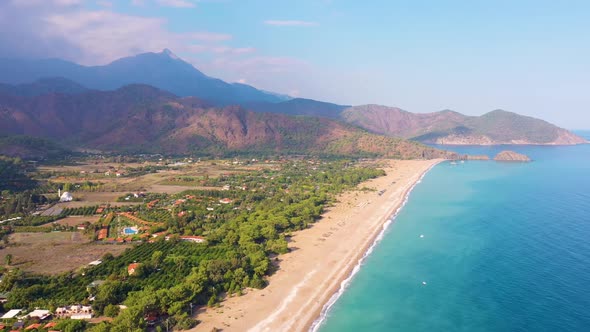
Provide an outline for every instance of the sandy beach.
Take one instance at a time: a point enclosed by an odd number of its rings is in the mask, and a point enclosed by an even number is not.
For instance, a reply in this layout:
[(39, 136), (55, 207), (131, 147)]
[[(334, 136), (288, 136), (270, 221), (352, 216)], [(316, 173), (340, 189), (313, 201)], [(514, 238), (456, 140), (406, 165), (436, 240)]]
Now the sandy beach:
[(225, 331), (308, 331), (313, 322), (319, 317), (323, 307), (340, 288), (342, 281), (346, 279), (382, 230), (385, 223), (403, 203), (407, 193), (423, 174), (441, 160), (417, 161), (390, 160), (384, 168), (388, 175), (361, 184), (359, 188), (365, 187), (375, 189), (374, 191), (350, 191), (339, 196), (337, 204), (329, 208), (318, 222), (308, 229), (294, 233), (289, 245), (291, 252), (280, 256), (279, 270), (268, 279), (269, 285), (263, 290), (249, 290), (246, 295), (225, 299), (218, 308), (207, 308), (198, 313), (197, 318), (202, 321), (193, 331), (210, 331), (215, 328)]

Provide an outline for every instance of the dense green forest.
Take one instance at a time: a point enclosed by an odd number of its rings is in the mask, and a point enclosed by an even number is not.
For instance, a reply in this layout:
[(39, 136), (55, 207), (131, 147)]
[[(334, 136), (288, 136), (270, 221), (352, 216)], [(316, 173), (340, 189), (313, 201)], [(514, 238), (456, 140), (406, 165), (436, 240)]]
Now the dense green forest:
[(0, 155), (0, 191), (10, 190), (11, 191), (19, 191), (35, 187), (35, 182), (26, 174), (28, 165), (19, 158), (11, 158)]
[[(154, 197), (146, 197), (140, 206), (125, 208), (136, 217), (153, 224), (151, 231), (162, 231), (169, 235), (168, 240), (161, 236), (134, 246), (117, 257), (107, 254), (100, 265), (56, 276), (45, 276), (25, 274), (18, 269), (4, 272), (0, 292), (11, 292), (4, 308), (51, 308), (76, 303), (91, 304), (97, 313), (115, 317), (112, 323), (103, 323), (85, 328), (94, 331), (142, 331), (146, 326), (146, 315), (161, 317), (160, 323), (180, 329), (188, 328), (196, 324), (190, 314), (193, 308), (200, 305), (215, 305), (222, 296), (241, 294), (247, 287), (260, 288), (265, 287), (265, 278), (274, 271), (273, 258), (288, 251), (289, 232), (304, 229), (317, 221), (326, 206), (333, 203), (337, 194), (365, 180), (383, 175), (384, 171), (371, 167), (362, 167), (351, 162), (340, 161), (285, 161), (273, 168), (203, 179), (203, 186), (223, 186), (228, 190), (192, 190), (173, 195), (158, 194)], [(113, 218), (112, 210), (107, 209), (104, 216), (96, 227), (106, 227), (125, 218)], [(203, 236), (206, 243), (194, 243), (182, 240), (181, 236)], [(132, 276), (127, 270), (130, 263), (139, 263)], [(97, 288), (87, 286), (97, 280), (106, 280)], [(118, 304), (125, 304), (128, 309), (118, 310)]]

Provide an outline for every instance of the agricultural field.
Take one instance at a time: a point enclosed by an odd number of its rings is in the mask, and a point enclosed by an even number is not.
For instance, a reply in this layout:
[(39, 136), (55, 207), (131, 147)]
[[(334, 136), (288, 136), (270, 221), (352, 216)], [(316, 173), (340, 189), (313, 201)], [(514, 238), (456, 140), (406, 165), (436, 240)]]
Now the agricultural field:
[[(58, 172), (59, 167), (42, 170), (37, 191), (20, 193), (8, 197), (4, 206), (7, 216), (21, 215), (22, 219), (12, 221), (0, 230), (10, 244), (0, 251), (0, 256), (12, 255), (11, 269), (5, 270), (0, 290), (13, 293), (4, 308), (30, 308), (84, 301), (88, 298), (87, 285), (94, 280), (108, 280), (106, 285), (100, 286), (92, 307), (99, 316), (107, 306), (125, 305), (129, 307), (112, 321), (114, 331), (145, 328), (144, 315), (153, 312), (172, 318), (177, 327), (189, 328), (196, 323), (187, 314), (190, 305), (215, 305), (221, 297), (241, 294), (244, 288), (264, 288), (266, 277), (274, 271), (273, 258), (288, 251), (289, 233), (310, 227), (333, 202), (336, 195), (364, 181), (385, 174), (373, 165), (341, 160), (324, 160), (296, 158), (260, 163), (233, 160), (148, 166), (124, 167), (119, 163), (107, 166), (109, 175), (94, 172), (85, 179), (82, 167), (95, 167), (100, 164), (65, 166), (67, 171)], [(103, 263), (66, 278), (54, 274), (75, 270), (103, 257)], [(56, 203), (57, 188), (70, 191), (74, 198), (73, 202)], [(40, 206), (51, 206), (57, 216), (31, 216), (32, 211), (40, 213)], [(84, 221), (91, 223), (83, 233), (71, 231), (71, 227)], [(41, 297), (26, 296), (32, 292), (41, 292)], [(38, 197), (40, 191), (53, 199)]]
[(67, 226), (74, 227), (78, 225), (83, 224), (88, 221), (90, 224), (94, 224), (98, 222), (100, 218), (100, 216), (94, 215), (92, 216), (68, 216), (62, 219), (60, 219), (54, 222), (54, 224), (62, 225)]
[(11, 267), (20, 269), (26, 272), (41, 274), (54, 275), (65, 272), (75, 270), (86, 265), (90, 262), (101, 258), (104, 254), (109, 253), (115, 255), (119, 255), (129, 246), (125, 245), (117, 245), (95, 244), (83, 234), (79, 232), (51, 232), (47, 233), (15, 233), (9, 236), (9, 245), (3, 249), (0, 249), (0, 258), (4, 259), (8, 254), (12, 255)]

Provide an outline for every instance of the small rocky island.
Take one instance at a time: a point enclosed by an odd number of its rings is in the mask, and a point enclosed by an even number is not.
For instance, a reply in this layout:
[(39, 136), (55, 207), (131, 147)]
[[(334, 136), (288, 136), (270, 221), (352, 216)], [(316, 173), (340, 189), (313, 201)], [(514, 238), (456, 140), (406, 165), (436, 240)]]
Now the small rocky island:
[(501, 152), (497, 154), (494, 158), (495, 161), (518, 162), (530, 162), (531, 160), (528, 156), (511, 151), (506, 150)]

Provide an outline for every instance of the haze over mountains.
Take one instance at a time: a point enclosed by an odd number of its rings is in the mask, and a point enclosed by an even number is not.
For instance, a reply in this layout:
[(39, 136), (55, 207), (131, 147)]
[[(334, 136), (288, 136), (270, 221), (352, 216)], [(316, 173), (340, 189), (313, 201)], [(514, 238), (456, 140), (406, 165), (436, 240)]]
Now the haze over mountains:
[(354, 153), (403, 157), (443, 156), (444, 153), (399, 138), (428, 143), (449, 144), (585, 144), (585, 139), (541, 120), (502, 111), (494, 111), (479, 117), (467, 116), (451, 111), (417, 114), (390, 107), (375, 105), (347, 106), (279, 95), (241, 84), (231, 84), (207, 76), (168, 50), (157, 53), (147, 53), (121, 59), (104, 66), (88, 67), (57, 59), (36, 60), (0, 59), (0, 120), (0, 135), (23, 135), (56, 139), (77, 147), (122, 151), (189, 153), (199, 152), (242, 151), (306, 152), (336, 154)]
[(147, 84), (173, 93), (179, 96), (194, 96), (219, 103), (227, 104), (247, 102), (281, 102), (289, 97), (266, 92), (244, 84), (234, 83), (230, 84), (218, 79), (207, 76), (188, 63), (175, 56), (170, 50), (166, 49), (159, 53), (145, 53), (134, 56), (122, 58), (103, 66), (84, 66), (58, 59), (27, 60), (21, 59), (0, 59), (0, 82), (11, 84), (20, 84), (32, 82), (46, 77), (63, 77), (91, 89), (106, 90), (113, 90), (129, 84)]

